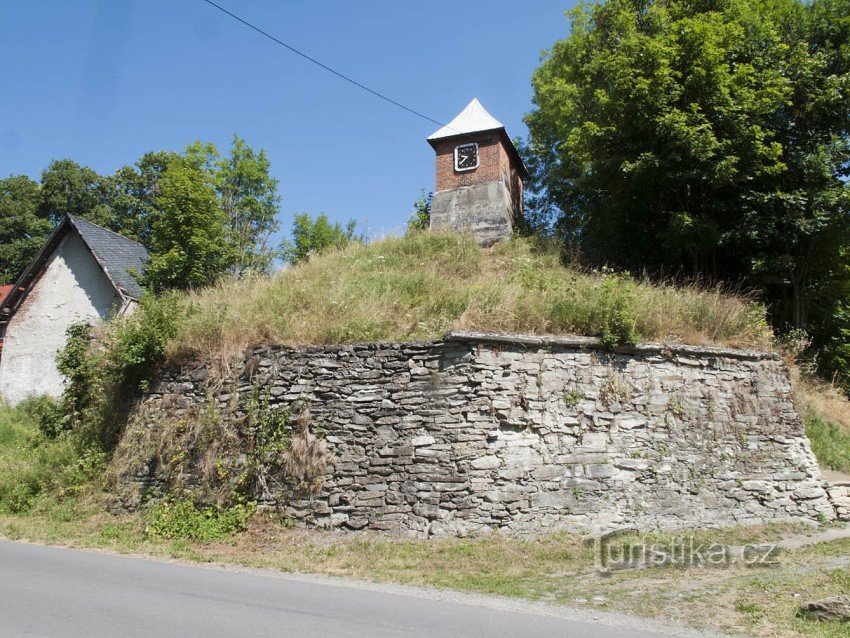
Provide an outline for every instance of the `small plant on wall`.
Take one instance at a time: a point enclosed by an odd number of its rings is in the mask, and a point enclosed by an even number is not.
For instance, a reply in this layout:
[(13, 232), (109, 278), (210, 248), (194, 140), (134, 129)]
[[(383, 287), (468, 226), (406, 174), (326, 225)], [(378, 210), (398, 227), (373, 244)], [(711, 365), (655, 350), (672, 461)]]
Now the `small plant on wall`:
[(309, 407), (306, 403), (299, 406), (298, 410), (294, 415), (290, 446), (285, 456), (285, 475), (293, 482), (297, 491), (315, 495), (321, 488), (325, 470), (329, 460), (329, 456), (326, 441), (314, 434), (312, 427), (312, 417)]
[(286, 409), (282, 408), (274, 409), (269, 405), (268, 395), (255, 391), (248, 403), (244, 424), (248, 463), (247, 477), (251, 492), (265, 500), (277, 503), (280, 493), (292, 490), (293, 495), (315, 495), (321, 488), (324, 472), (328, 462), (328, 452), (325, 440), (313, 433), (311, 412), (306, 401), (298, 401)]
[(581, 401), (583, 397), (582, 393), (576, 388), (573, 389), (564, 393), (564, 399), (565, 403), (568, 408), (574, 408), (578, 406)]

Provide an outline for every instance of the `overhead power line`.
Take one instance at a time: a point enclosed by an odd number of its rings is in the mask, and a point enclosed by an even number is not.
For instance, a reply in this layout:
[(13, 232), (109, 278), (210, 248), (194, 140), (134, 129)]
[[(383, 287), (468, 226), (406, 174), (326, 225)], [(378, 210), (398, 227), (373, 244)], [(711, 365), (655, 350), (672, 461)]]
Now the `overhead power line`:
[(367, 92), (395, 106), (441, 127), (446, 125), (393, 99), (382, 93), (367, 86), (321, 62), (300, 50), (282, 41), (256, 25), (251, 23), (211, 0), (202, 1), (265, 37), (315, 65)]

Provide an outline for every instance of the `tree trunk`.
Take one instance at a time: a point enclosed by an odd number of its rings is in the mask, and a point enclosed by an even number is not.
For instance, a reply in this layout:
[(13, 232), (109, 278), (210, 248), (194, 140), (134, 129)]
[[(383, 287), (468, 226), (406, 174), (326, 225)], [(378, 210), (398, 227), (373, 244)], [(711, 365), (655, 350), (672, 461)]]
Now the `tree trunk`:
[(798, 268), (793, 272), (791, 277), (792, 283), (792, 323), (793, 327), (804, 330), (807, 326), (807, 285), (808, 265), (804, 264)]

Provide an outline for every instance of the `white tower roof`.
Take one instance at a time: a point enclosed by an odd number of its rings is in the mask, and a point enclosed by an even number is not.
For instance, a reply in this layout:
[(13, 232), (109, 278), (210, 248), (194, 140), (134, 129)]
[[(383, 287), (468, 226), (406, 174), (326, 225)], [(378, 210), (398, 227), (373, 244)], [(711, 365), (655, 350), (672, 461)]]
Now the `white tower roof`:
[(476, 97), (453, 120), (429, 136), (428, 141), (476, 132), (500, 129), (504, 129), (504, 125), (493, 117), (482, 105)]

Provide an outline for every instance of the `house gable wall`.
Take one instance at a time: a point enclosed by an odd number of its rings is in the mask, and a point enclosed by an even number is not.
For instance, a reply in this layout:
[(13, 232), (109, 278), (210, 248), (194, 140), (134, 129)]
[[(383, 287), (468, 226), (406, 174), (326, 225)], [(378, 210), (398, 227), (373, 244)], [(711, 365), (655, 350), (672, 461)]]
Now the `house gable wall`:
[(97, 323), (107, 318), (120, 306), (120, 298), (77, 233), (69, 232), (48, 261), (44, 271), (10, 321), (7, 327), (0, 366), (0, 396), (13, 405), (28, 397), (45, 394), (58, 397), (62, 392), (63, 380), (56, 368), (56, 353), (64, 347), (67, 327), (85, 321)]

